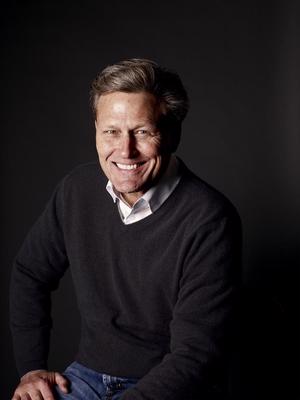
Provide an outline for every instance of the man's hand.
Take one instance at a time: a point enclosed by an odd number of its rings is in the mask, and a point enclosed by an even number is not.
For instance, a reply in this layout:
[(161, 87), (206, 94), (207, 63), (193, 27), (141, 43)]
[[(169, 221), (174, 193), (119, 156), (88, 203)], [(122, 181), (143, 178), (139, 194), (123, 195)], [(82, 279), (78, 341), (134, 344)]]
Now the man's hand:
[(57, 372), (52, 372), (44, 370), (36, 370), (28, 373), (23, 376), (17, 388), (14, 393), (12, 400), (55, 400), (52, 390), (53, 386), (57, 385), (63, 393), (68, 393), (68, 383), (67, 379)]

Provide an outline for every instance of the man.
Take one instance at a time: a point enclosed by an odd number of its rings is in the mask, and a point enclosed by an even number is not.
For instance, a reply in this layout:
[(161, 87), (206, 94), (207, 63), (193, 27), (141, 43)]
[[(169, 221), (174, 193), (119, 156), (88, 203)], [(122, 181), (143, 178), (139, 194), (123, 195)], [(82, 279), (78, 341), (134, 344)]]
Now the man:
[[(93, 108), (95, 113), (96, 143), (99, 161), (79, 166), (60, 182), (45, 210), (28, 235), (15, 261), (12, 277), (11, 302), (11, 322), (17, 363), (21, 378), (12, 400), (59, 399), (165, 400), (188, 399), (208, 399), (216, 395), (229, 336), (235, 302), (236, 280), (240, 259), (240, 224), (236, 211), (227, 199), (192, 173), (174, 154), (180, 141), (181, 124), (188, 110), (187, 94), (177, 74), (169, 71), (148, 60), (130, 59), (108, 67), (102, 71), (93, 84), (92, 90)], [(50, 295), (69, 266), (72, 274), (82, 321), (80, 344), (76, 360), (63, 374), (47, 371), (47, 357), (51, 324), (50, 311)]]

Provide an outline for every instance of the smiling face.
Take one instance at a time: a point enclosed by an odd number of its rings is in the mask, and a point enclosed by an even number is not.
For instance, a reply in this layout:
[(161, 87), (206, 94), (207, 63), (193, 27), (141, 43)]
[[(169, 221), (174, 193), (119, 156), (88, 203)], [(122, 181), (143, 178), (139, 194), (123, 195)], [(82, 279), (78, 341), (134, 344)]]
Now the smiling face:
[(95, 122), (96, 130), (96, 146), (101, 167), (107, 177), (112, 183), (115, 189), (122, 194), (123, 198), (132, 206), (157, 180), (166, 167), (171, 153), (170, 148), (166, 143), (168, 142), (159, 130), (159, 121), (162, 114), (162, 106), (152, 94), (145, 92), (131, 93), (117, 92), (100, 95), (97, 106), (97, 118)]

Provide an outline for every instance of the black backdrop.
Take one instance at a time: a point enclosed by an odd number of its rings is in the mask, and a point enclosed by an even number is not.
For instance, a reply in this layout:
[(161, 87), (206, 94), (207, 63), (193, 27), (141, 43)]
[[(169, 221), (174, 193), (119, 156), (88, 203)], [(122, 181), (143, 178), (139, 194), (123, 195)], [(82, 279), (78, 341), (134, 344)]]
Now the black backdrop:
[[(243, 309), (243, 332), (239, 350), (233, 362), (231, 389), (233, 399), (287, 398), (296, 399), (299, 394), (299, 325), (300, 165), (299, 160), (300, 146), (300, 55), (299, 2), (227, 1), (194, 2), (88, 1), (10, 1), (1, 11), (1, 93), (2, 97), (1, 116), (2, 205), (1, 292), (1, 356), (0, 399), (8, 399), (17, 380), (8, 325), (8, 288), (12, 260), (27, 231), (39, 214), (58, 180), (77, 164), (95, 159), (93, 121), (88, 104), (90, 83), (98, 71), (108, 64), (130, 56), (151, 58), (179, 72), (190, 94), (191, 109), (184, 126), (182, 142), (178, 153), (193, 170), (227, 195), (239, 210), (244, 224)], [(67, 273), (53, 299), (54, 328), (50, 358), (50, 368), (62, 369), (72, 358), (76, 350), (79, 320), (71, 282)]]

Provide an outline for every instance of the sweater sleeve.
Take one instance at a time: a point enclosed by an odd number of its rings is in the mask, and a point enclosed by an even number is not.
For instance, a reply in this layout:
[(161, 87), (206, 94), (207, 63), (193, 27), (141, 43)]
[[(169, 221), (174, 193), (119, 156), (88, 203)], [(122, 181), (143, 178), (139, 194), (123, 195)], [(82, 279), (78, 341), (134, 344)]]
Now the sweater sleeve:
[(171, 337), (170, 346), (170, 352), (166, 354), (161, 363), (148, 372), (135, 386), (124, 392), (121, 400), (179, 400), (191, 398), (206, 398), (217, 379), (216, 376), (225, 352), (228, 348), (228, 341), (231, 334), (232, 324), (236, 300), (238, 276), (240, 272), (241, 238), (240, 219), (235, 215), (220, 219), (201, 228), (195, 235), (185, 259), (185, 265), (180, 284), (179, 292), (176, 304), (173, 310), (173, 316), (170, 326)]
[(61, 183), (56, 189), (41, 215), (29, 232), (20, 250), (15, 258), (11, 277), (10, 304), (10, 315), (12, 336), (17, 367), (20, 377), (30, 370), (46, 369), (49, 346), (50, 332), (52, 324), (51, 315), (51, 291), (57, 288), (58, 284), (68, 265), (68, 261), (65, 248), (62, 225), (63, 215), (63, 184)]

